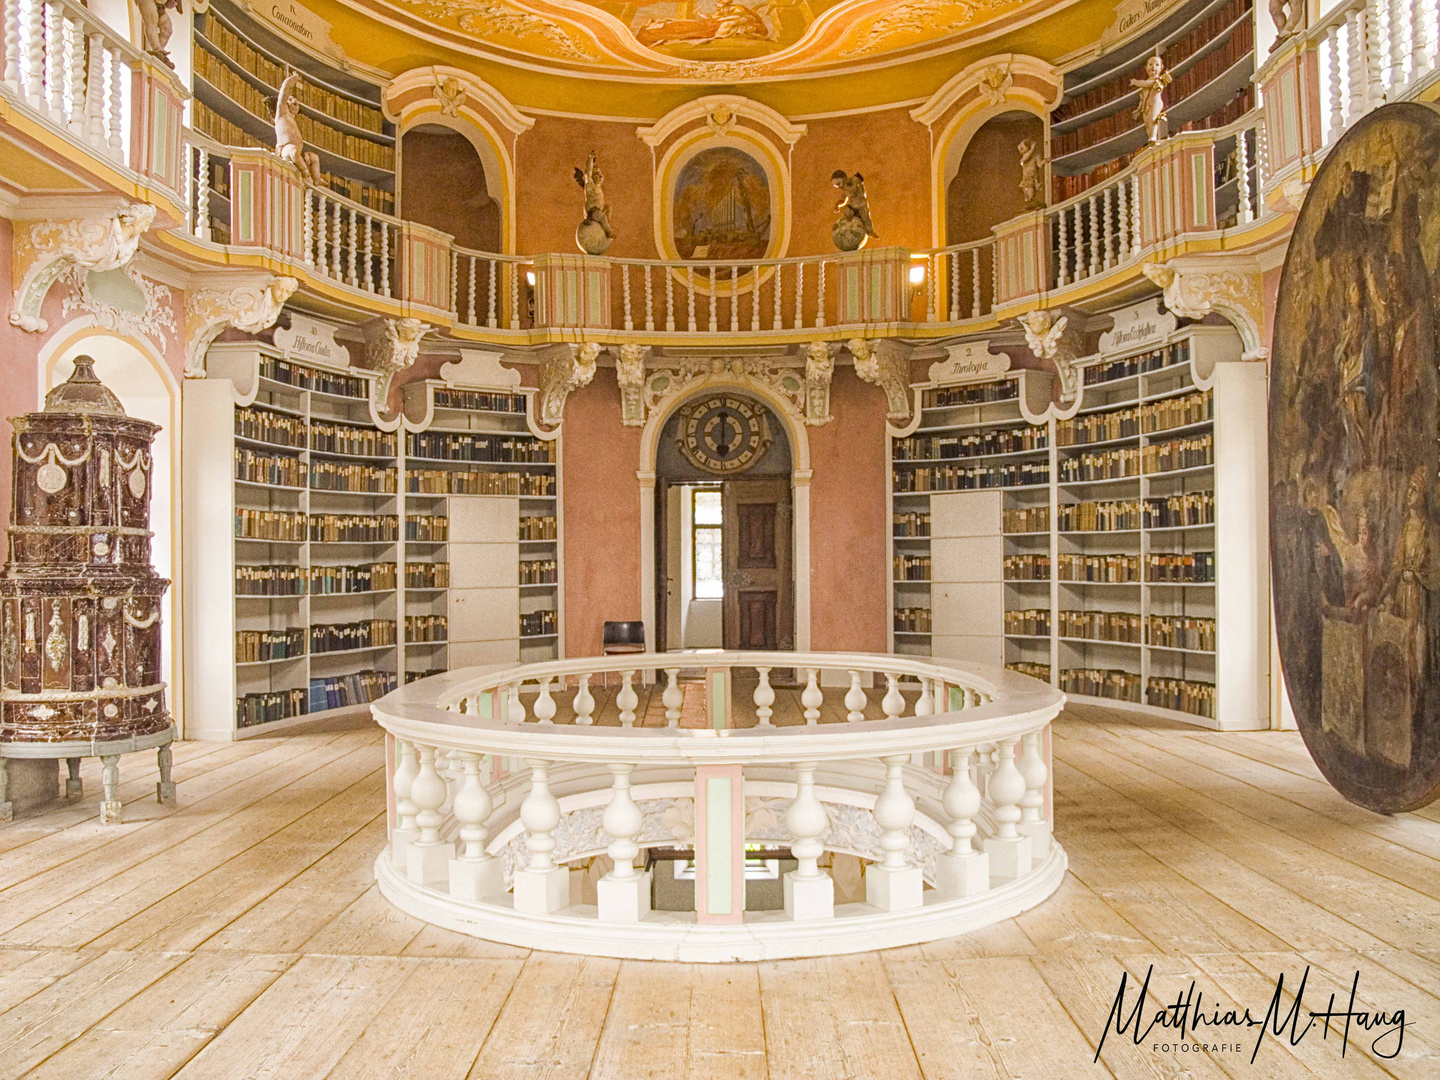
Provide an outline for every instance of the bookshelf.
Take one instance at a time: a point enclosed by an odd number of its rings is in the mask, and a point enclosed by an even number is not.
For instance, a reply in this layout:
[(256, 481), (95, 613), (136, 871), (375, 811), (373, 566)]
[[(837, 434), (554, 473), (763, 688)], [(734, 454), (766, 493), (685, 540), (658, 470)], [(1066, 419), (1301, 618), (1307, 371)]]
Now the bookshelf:
[(1050, 142), (1053, 201), (1062, 202), (1122, 171), (1146, 139), (1143, 125), (1132, 115), (1139, 99), (1131, 81), (1143, 77), (1145, 61), (1158, 50), (1173, 79), (1165, 94), (1170, 135), (1183, 130), (1224, 127), (1254, 107), (1254, 16), (1252, 0), (1212, 0), (1197, 7), (1186, 7), (1147, 34), (1128, 42), (1106, 55), (1067, 72), (1063, 99), (1051, 113)]
[[(318, 322), (306, 319), (306, 332), (276, 331), (276, 346), (260, 342), (217, 343), (208, 351), (206, 379), (186, 381), (182, 400), (187, 578), (188, 737), (232, 740), (298, 723), (333, 710), (363, 706), (406, 680), (465, 664), (559, 656), (560, 547), (553, 451), (527, 430), (528, 391), (506, 391), (503, 409), (476, 408), (484, 392), (434, 380), (406, 388), (405, 402), (425, 399), (422, 422), (377, 417), (371, 405), (374, 374), (348, 367), (348, 356)], [(496, 441), (495, 454), (548, 460), (475, 460), (486, 438)], [(287, 349), (302, 336), (328, 358), (296, 357)], [(521, 636), (522, 619), (540, 612), (547, 632)], [(437, 452), (436, 438), (460, 448), (470, 457), (447, 459)]]
[[(994, 394), (1005, 399), (983, 405), (947, 406), (947, 386), (923, 386), (921, 424), (910, 438), (893, 440), (894, 549), (930, 555), (933, 577), (922, 586), (896, 582), (894, 643), (898, 651), (1001, 664), (1060, 687), (1074, 698), (1136, 708), (1223, 730), (1268, 727), (1268, 541), (1265, 514), (1265, 375), (1263, 365), (1241, 362), (1239, 337), (1228, 327), (1178, 324), (1150, 303), (1115, 314), (1117, 330), (1101, 336), (1101, 352), (1080, 362), (1082, 392), (1062, 410), (1020, 409), (1013, 375), (963, 389), (967, 395)], [(988, 490), (910, 494), (905, 474), (923, 466), (912, 455), (921, 437), (943, 452), (979, 451), (959, 459), (967, 473), (1018, 458), (1032, 465), (1028, 475)], [(928, 608), (926, 636), (900, 632), (917, 620), (915, 608)], [(928, 511), (928, 536), (900, 535)]]
[[(394, 213), (395, 129), (380, 110), (380, 87), (334, 68), (301, 51), (252, 20), (239, 5), (218, 0), (196, 18), (192, 126), (225, 146), (274, 147), (273, 115), (279, 86), (290, 69), (301, 73), (299, 124), (309, 149), (318, 153), (326, 183), (332, 190), (379, 212)], [(212, 198), (228, 199), (228, 191), (220, 191), (211, 176)]]

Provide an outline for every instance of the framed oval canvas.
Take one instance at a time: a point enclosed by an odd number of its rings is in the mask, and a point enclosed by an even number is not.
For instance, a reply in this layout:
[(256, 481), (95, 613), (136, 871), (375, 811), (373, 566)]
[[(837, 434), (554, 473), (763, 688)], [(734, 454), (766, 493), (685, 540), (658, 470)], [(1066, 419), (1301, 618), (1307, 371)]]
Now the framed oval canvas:
[(751, 260), (764, 258), (770, 246), (773, 195), (765, 169), (754, 157), (733, 146), (714, 146), (699, 151), (677, 171), (672, 198), (672, 234), (677, 254), (683, 259), (712, 260)]
[(1440, 795), (1440, 497), (1437, 485), (1437, 436), (1440, 432), (1437, 374), (1440, 344), (1440, 110), (1421, 103), (1381, 107), (1356, 125), (1332, 149), (1312, 184), (1294, 230), (1279, 290), (1270, 386), (1271, 557), (1279, 645), (1286, 684), (1305, 743), (1326, 778), (1351, 801), (1386, 814), (1420, 807)]

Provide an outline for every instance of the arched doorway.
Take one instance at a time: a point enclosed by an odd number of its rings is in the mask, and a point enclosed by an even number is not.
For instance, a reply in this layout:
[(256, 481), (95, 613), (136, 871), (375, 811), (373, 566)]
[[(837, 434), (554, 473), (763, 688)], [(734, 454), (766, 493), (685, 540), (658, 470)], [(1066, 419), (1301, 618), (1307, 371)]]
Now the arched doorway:
[(656, 444), (655, 477), (655, 622), (658, 648), (794, 649), (795, 643), (794, 501), (792, 497), (793, 458), (785, 427), (764, 402), (740, 390), (719, 387), (684, 400), (665, 421)]

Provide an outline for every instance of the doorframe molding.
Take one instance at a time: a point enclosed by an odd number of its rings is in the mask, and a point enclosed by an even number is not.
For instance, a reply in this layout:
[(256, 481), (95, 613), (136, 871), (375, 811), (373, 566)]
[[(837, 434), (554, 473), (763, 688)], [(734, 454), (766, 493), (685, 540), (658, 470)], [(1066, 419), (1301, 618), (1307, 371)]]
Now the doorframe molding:
[(724, 370), (688, 382), (650, 408), (642, 430), (637, 477), (640, 511), (640, 572), (641, 608), (648, 651), (656, 651), (654, 610), (657, 602), (655, 572), (656, 551), (654, 531), (656, 468), (660, 436), (667, 421), (686, 401), (718, 389), (742, 393), (762, 401), (784, 427), (791, 451), (792, 535), (792, 569), (794, 580), (794, 630), (796, 651), (809, 652), (811, 635), (810, 490), (812, 475), (808, 437), (804, 417), (796, 413), (792, 402), (766, 384), (741, 372)]

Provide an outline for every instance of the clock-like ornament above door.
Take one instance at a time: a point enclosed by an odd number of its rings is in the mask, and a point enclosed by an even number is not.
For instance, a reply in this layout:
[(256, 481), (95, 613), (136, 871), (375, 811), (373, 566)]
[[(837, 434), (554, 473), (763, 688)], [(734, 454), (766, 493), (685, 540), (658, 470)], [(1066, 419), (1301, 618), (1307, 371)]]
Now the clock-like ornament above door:
[(768, 412), (756, 402), (732, 395), (718, 394), (699, 398), (681, 407), (677, 441), (682, 453), (695, 467), (718, 474), (735, 474), (748, 470), (765, 455), (773, 441)]

